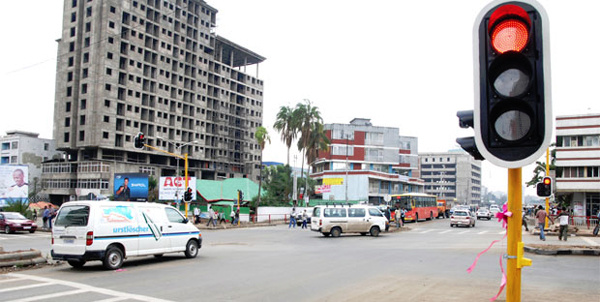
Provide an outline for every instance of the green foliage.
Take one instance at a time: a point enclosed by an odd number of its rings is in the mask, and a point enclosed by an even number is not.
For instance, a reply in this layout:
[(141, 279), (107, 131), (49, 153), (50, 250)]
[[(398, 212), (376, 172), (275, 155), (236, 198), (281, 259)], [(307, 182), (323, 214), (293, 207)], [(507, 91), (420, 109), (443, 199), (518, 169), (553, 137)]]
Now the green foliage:
[[(537, 161), (534, 169), (532, 178), (526, 183), (526, 187), (535, 187), (538, 182), (541, 182), (543, 177), (546, 176), (546, 162)], [(556, 170), (555, 162), (556, 160), (556, 148), (550, 150), (550, 158), (549, 171)], [(552, 147), (556, 147), (554, 143), (549, 146)]]
[(32, 213), (28, 208), (29, 204), (26, 200), (16, 199), (8, 199), (10, 200), (6, 200), (7, 206), (3, 208), (3, 211), (8, 212), (17, 212), (29, 218), (32, 218)]
[(157, 188), (158, 184), (158, 181), (154, 176), (150, 175), (148, 179), (148, 186), (149, 192), (148, 197), (148, 201), (152, 202), (157, 200), (158, 192)]
[(266, 192), (262, 197), (261, 201), (261, 205), (268, 206), (272, 206), (289, 205), (291, 193), (293, 189), (292, 168), (288, 165), (282, 166), (270, 166), (263, 170), (264, 182), (263, 186)]

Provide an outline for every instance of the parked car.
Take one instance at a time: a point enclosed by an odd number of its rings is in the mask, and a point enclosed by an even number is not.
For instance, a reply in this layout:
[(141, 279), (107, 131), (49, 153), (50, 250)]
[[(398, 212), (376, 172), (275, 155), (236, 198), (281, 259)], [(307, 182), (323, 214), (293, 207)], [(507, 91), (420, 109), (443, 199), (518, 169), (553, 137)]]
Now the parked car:
[(451, 215), (450, 220), (450, 226), (452, 227), (457, 226), (464, 225), (468, 227), (475, 227), (475, 222), (476, 220), (474, 215), (471, 211), (467, 210), (455, 210), (453, 214)]
[(16, 231), (27, 231), (30, 233), (34, 233), (37, 229), (37, 225), (33, 221), (28, 219), (20, 213), (16, 212), (2, 212), (0, 215), (0, 227), (6, 234), (12, 233)]
[(478, 220), (481, 219), (485, 219), (490, 220), (492, 217), (492, 213), (486, 208), (482, 208), (478, 210), (476, 215)]
[(312, 213), (311, 228), (312, 231), (321, 232), (323, 236), (339, 237), (343, 233), (359, 233), (363, 235), (369, 234), (374, 237), (378, 236), (380, 232), (386, 230), (389, 225), (389, 221), (379, 209), (374, 206), (356, 205), (350, 206), (315, 206)]

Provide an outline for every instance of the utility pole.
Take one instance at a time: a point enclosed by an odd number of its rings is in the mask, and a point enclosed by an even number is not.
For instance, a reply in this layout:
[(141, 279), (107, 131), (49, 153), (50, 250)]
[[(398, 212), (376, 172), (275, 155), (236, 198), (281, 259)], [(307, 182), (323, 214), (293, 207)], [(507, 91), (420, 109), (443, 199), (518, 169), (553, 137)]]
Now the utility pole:
[(347, 134), (346, 135), (346, 168), (345, 187), (345, 200), (348, 205), (349, 200), (348, 197), (348, 185), (349, 169), (350, 169), (348, 161), (349, 137), (351, 135)]

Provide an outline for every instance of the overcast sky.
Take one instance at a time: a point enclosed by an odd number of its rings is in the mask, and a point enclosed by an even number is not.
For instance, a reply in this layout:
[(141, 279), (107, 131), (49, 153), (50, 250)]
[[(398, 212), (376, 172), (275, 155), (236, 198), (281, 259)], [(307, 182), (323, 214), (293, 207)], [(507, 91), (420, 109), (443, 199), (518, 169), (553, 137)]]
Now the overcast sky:
[[(218, 34), (267, 58), (258, 68), (258, 77), (265, 81), (263, 122), (270, 132), (272, 143), (265, 148), (264, 161), (286, 162), (286, 149), (272, 126), (280, 106), (292, 106), (306, 98), (320, 109), (325, 123), (347, 123), (355, 117), (370, 118), (374, 126), (399, 127), (401, 135), (419, 137), (419, 152), (442, 152), (457, 148), (456, 137), (473, 136), (473, 130), (459, 129), (455, 111), (473, 109), (473, 73), (472, 36), (474, 20), (481, 9), (492, 1), (484, 0), (381, 1), (325, 0), (285, 1), (280, 0), (208, 0), (208, 4), (219, 10), (216, 30)], [(63, 0), (29, 0), (25, 1), (4, 1), (0, 16), (3, 39), (0, 58), (0, 94), (3, 106), (0, 118), (0, 136), (11, 130), (24, 130), (39, 133), (42, 138), (52, 138), (52, 129), (56, 63), (56, 39), (61, 37)], [(600, 51), (598, 16), (600, 0), (575, 0), (565, 1), (545, 0), (540, 2), (546, 10), (550, 21), (553, 115), (600, 113), (600, 104), (597, 88), (600, 84), (600, 62), (595, 55)], [(493, 190), (506, 190), (506, 169), (483, 162), (483, 185)], [(531, 168), (524, 167), (523, 181), (531, 178)], [(255, 74), (256, 69), (247, 69), (248, 73)]]

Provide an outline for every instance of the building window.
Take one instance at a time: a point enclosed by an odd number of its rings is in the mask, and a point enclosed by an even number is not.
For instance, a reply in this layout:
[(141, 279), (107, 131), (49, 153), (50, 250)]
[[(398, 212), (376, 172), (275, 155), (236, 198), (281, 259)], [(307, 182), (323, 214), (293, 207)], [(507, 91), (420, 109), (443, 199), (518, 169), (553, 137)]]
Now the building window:
[(76, 28), (74, 27), (73, 26), (70, 30), (70, 37), (74, 37), (76, 33)]
[(111, 6), (110, 8), (110, 12), (113, 13), (117, 12), (116, 11), (115, 7)]
[(86, 94), (87, 92), (87, 84), (82, 84), (81, 88), (82, 94)]
[(110, 52), (108, 52), (107, 55), (107, 59), (108, 59), (112, 60), (113, 58), (113, 54)]
[(108, 68), (106, 68), (106, 74), (108, 75), (112, 75), (112, 69)]
[(91, 22), (87, 22), (85, 25), (85, 31), (86, 33), (91, 31)]
[(49, 150), (49, 144), (48, 143), (44, 143), (44, 150), (47, 151)]
[(69, 45), (69, 52), (73, 52), (75, 50), (75, 46), (74, 42), (70, 42)]
[(74, 63), (74, 59), (73, 57), (69, 57), (68, 60), (68, 67), (72, 67)]
[(70, 82), (73, 80), (73, 72), (68, 72), (67, 77), (67, 81)]
[(72, 87), (67, 87), (66, 94), (67, 97), (71, 97), (72, 95)]
[(73, 12), (71, 15), (71, 22), (76, 22), (76, 12)]
[(79, 141), (84, 141), (85, 137), (85, 131), (80, 131), (79, 134)]
[(11, 149), (16, 150), (14, 149), (18, 149), (18, 145), (19, 145), (18, 141), (13, 141), (11, 144)]
[(86, 99), (82, 99), (80, 102), (80, 109), (86, 109), (86, 104), (87, 106), (86, 102), (87, 103)]
[(66, 127), (70, 127), (70, 119), (71, 118), (67, 117), (66, 116), (64, 126)]
[(109, 137), (109, 133), (107, 132), (103, 132), (103, 139), (108, 139)]
[(115, 27), (115, 23), (111, 21), (109, 23), (109, 28), (114, 28)]
[(70, 133), (66, 132), (64, 134), (64, 142), (67, 143), (69, 142), (69, 134)]
[(81, 115), (80, 117), (80, 121), (79, 124), (81, 125), (85, 125), (85, 115)]
[(109, 100), (105, 100), (104, 105), (106, 107), (110, 107), (110, 101)]
[(71, 110), (71, 102), (66, 102), (65, 107), (65, 112), (70, 112)]
[[(88, 69), (86, 68), (85, 67), (82, 71), (82, 78), (84, 79), (88, 77)], [(85, 93), (84, 91), (83, 93)]]
[(83, 60), (82, 58), (83, 63), (88, 63), (89, 61), (89, 53), (87, 52), (83, 54)]

